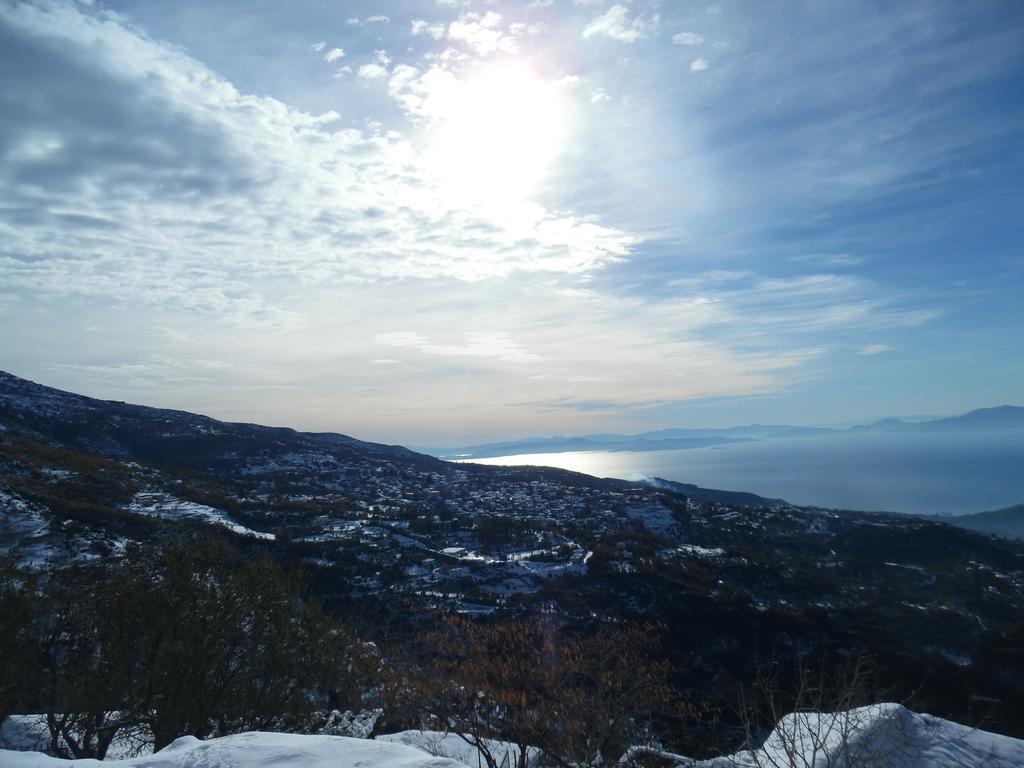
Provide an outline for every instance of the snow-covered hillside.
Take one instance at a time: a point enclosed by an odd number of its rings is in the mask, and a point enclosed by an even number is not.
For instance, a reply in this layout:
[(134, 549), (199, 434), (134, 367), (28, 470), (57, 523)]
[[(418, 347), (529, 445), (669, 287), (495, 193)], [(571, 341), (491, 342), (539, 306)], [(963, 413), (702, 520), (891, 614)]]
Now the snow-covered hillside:
[[(917, 714), (895, 704), (882, 704), (834, 714), (803, 713), (785, 716), (760, 749), (703, 761), (678, 760), (677, 766), (689, 768), (1021, 768), (1024, 764), (1024, 741), (982, 731), (926, 715)], [(344, 768), (478, 768), (478, 753), (456, 735), (418, 731), (409, 731), (368, 740), (331, 736), (266, 733), (247, 733), (203, 741), (183, 736), (159, 753), (128, 760), (60, 760), (35, 752), (0, 751), (1, 768), (83, 768), (107, 765), (116, 768)], [(491, 752), (501, 761), (512, 747), (500, 742), (491, 742)], [(530, 766), (541, 764), (540, 754), (530, 752)]]

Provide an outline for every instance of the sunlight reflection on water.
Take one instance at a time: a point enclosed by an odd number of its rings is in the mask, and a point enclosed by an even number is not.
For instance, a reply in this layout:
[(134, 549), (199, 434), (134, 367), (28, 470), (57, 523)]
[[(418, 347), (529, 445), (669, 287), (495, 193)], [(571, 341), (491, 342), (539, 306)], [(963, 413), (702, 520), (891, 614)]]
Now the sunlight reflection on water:
[(944, 514), (982, 511), (1024, 502), (1024, 432), (1016, 430), (982, 432), (865, 434), (779, 439), (708, 448), (642, 452), (595, 451), (554, 454), (529, 454), (483, 459), (479, 463), (497, 465), (537, 465), (554, 466), (598, 476), (634, 480), (653, 476), (715, 488), (748, 491), (801, 504), (853, 509), (882, 510), (927, 514)]

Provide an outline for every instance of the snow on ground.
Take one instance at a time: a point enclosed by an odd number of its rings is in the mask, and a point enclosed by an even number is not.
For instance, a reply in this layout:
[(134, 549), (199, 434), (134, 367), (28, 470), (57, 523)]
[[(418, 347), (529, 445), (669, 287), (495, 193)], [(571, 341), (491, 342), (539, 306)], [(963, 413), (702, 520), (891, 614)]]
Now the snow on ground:
[(684, 555), (709, 558), (721, 557), (725, 554), (725, 550), (721, 548), (708, 548), (690, 544), (681, 544), (675, 550)]
[(20, 496), (0, 486), (0, 518), (3, 522), (5, 533), (24, 539), (38, 538), (46, 535), (49, 530), (49, 524), (42, 514), (39, 508)]
[(132, 500), (126, 507), (128, 511), (150, 516), (174, 519), (187, 519), (202, 523), (219, 525), (227, 528), (236, 534), (271, 540), (275, 538), (274, 534), (255, 531), (235, 522), (224, 511), (204, 505), (179, 499), (162, 491), (147, 490), (136, 493)]
[(254, 732), (203, 741), (190, 737), (182, 737), (154, 755), (124, 760), (83, 760), (75, 761), (52, 758), (37, 752), (17, 752), (0, 750), (0, 765), (4, 768), (106, 768), (259, 768), (464, 768), (463, 764), (446, 758), (433, 756), (422, 750), (401, 744), (334, 736), (320, 736)]
[[(28, 715), (12, 715), (6, 718), (0, 726), (0, 768), (6, 768), (7, 764), (3, 758), (5, 750), (40, 752), (48, 749), (51, 740), (45, 714), (30, 714)], [(142, 727), (134, 731), (126, 729), (118, 733), (108, 748), (107, 755), (108, 760), (134, 757), (152, 753), (152, 741), (149, 732)], [(61, 744), (66, 746), (62, 739)]]
[[(678, 767), (703, 768), (1021, 768), (1024, 764), (1024, 741), (971, 728), (927, 715), (916, 714), (896, 704), (882, 704), (834, 714), (802, 713), (785, 716), (760, 749), (704, 761), (678, 761)], [(124, 760), (76, 761), (55, 759), (39, 753), (0, 750), (1, 768), (214, 768), (404, 768), (479, 768), (485, 764), (477, 750), (457, 735), (428, 731), (405, 731), (368, 740), (336, 736), (248, 733), (204, 741), (185, 736), (154, 755)], [(24, 723), (7, 722), (4, 729), (4, 745), (20, 749), (40, 748), (35, 734), (22, 731)], [(490, 741), (490, 750), (501, 765), (507, 759), (514, 766), (519, 748), (505, 742)], [(537, 768), (541, 754), (531, 748), (528, 754), (530, 768)]]
[(696, 763), (696, 768), (788, 768), (793, 765), (802, 768), (987, 768), (1021, 768), (1024, 764), (1024, 741), (975, 729), (928, 715), (917, 714), (897, 704), (881, 704), (839, 713), (824, 714), (810, 713), (790, 714), (782, 719), (759, 750)]
[(46, 540), (51, 527), (40, 508), (11, 491), (0, 486), (0, 553), (13, 553), (24, 566), (41, 569), (45, 567), (53, 553)]
[(641, 522), (650, 532), (662, 535), (666, 535), (678, 525), (671, 511), (659, 502), (641, 505), (635, 505), (627, 507), (623, 510), (628, 516)]
[(41, 751), (47, 748), (49, 741), (49, 736), (46, 724), (45, 715), (13, 715), (6, 718), (0, 726), (0, 748), (5, 750), (26, 751)]
[(62, 481), (75, 476), (76, 472), (61, 468), (43, 468), (42, 472), (51, 482)]
[[(409, 730), (397, 733), (378, 736), (376, 740), (412, 746), (432, 755), (451, 758), (466, 766), (473, 768), (487, 765), (476, 747), (469, 744), (457, 734), (432, 731)], [(516, 765), (520, 752), (518, 747), (507, 742), (486, 740), (487, 749), (500, 765)], [(534, 768), (539, 764), (540, 752), (535, 748), (528, 748), (527, 752), (529, 768)]]

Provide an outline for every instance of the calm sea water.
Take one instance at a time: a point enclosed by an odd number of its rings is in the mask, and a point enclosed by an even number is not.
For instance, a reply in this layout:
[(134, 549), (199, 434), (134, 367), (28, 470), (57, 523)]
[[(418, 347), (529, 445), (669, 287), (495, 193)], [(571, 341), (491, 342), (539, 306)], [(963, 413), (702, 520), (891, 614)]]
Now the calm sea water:
[(504, 465), (530, 464), (555, 466), (599, 476), (633, 480), (645, 477), (658, 477), (720, 489), (747, 491), (804, 505), (928, 514), (978, 512), (1024, 502), (1024, 431), (989, 431), (977, 432), (937, 433), (844, 434), (821, 437), (776, 439), (714, 448), (645, 452), (587, 452), (521, 455), (478, 460), (482, 463)]

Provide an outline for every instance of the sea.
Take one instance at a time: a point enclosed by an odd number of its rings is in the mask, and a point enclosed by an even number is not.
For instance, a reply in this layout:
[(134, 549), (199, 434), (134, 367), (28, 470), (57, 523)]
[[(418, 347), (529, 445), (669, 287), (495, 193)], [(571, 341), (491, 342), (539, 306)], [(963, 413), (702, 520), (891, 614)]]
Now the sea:
[(541, 465), (559, 467), (597, 476), (635, 480), (658, 477), (710, 488), (751, 492), (770, 498), (780, 498), (794, 504), (842, 509), (945, 515), (988, 511), (1024, 502), (1024, 429), (942, 432), (842, 433), (823, 436), (778, 438), (713, 447), (662, 451), (596, 451), (547, 454), (525, 454), (473, 460), (479, 463), (497, 465)]

